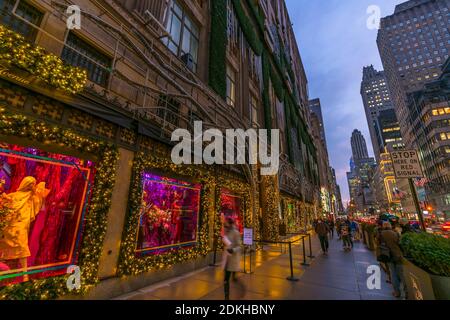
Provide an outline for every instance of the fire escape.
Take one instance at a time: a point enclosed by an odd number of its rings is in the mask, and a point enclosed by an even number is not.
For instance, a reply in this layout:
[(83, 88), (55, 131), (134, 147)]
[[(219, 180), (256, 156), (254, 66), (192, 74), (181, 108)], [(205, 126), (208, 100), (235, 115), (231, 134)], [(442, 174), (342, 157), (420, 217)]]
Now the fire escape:
[[(101, 10), (101, 14), (95, 14), (81, 9), (81, 14), (86, 25), (86, 21), (109, 35), (114, 41), (110, 49), (113, 49), (113, 63), (108, 71), (112, 77), (117, 77), (133, 88), (143, 96), (140, 104), (129, 101), (120, 104), (122, 108), (127, 109), (135, 120), (147, 121), (157, 125), (160, 130), (161, 137), (170, 140), (171, 133), (177, 128), (187, 128), (192, 134), (194, 121), (199, 120), (203, 121), (203, 129), (214, 128), (224, 132), (229, 128), (246, 128), (250, 127), (234, 109), (229, 107), (221, 98), (206, 85), (188, 68), (186, 64), (168, 51), (162, 40), (170, 36), (165, 29), (167, 14), (161, 5), (156, 16), (147, 10), (142, 14), (136, 11), (127, 10), (123, 5), (124, 1), (114, 0), (91, 0), (94, 5)], [(256, 169), (249, 164), (236, 166), (236, 170), (240, 170), (255, 191), (257, 180)], [(116, 68), (117, 64), (124, 61), (140, 74), (145, 76), (145, 80), (142, 84)], [(65, 22), (68, 16), (67, 11), (68, 6), (72, 4), (67, 1), (51, 1), (51, 5), (59, 19)], [(95, 84), (91, 84), (83, 94), (88, 94), (101, 91), (106, 98), (110, 93), (110, 83), (107, 88), (97, 88)], [(172, 0), (150, 1), (157, 4), (167, 3)], [(128, 51), (132, 52), (138, 59), (131, 59)], [(88, 26), (83, 32), (93, 33)], [(42, 33), (49, 33), (35, 25)], [(188, 111), (180, 112), (180, 105)], [(144, 5), (149, 1), (142, 1), (139, 5)], [(50, 35), (56, 41), (61, 41)], [(121, 100), (116, 97), (114, 101)], [(91, 34), (95, 40), (95, 34)]]

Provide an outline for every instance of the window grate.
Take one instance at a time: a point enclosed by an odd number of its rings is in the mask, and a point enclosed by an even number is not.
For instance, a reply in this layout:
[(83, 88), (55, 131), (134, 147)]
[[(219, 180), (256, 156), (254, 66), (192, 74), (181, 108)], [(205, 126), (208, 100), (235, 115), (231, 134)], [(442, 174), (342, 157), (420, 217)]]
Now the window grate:
[(109, 78), (109, 74), (112, 62), (111, 58), (101, 53), (96, 49), (72, 33), (70, 33), (67, 40), (61, 56), (64, 61), (74, 66), (84, 68), (88, 73), (88, 78), (93, 82), (106, 87)]

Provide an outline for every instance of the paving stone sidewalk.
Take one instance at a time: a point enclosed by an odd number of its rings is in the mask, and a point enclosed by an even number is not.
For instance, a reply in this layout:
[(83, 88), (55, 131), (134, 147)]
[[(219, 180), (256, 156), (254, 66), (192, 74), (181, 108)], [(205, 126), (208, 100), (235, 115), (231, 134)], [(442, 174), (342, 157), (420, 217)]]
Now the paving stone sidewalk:
[[(336, 237), (330, 240), (329, 254), (325, 256), (321, 254), (317, 237), (313, 236), (312, 247), (314, 258), (308, 260), (310, 266), (302, 266), (302, 248), (300, 244), (293, 245), (294, 274), (298, 281), (293, 282), (286, 279), (290, 274), (289, 254), (278, 246), (266, 247), (264, 251), (259, 251), (254, 258), (254, 269), (252, 274), (240, 274), (239, 278), (246, 285), (246, 292), (243, 297), (238, 296), (238, 292), (231, 287), (231, 299), (252, 300), (394, 300), (390, 284), (386, 283), (386, 277), (382, 271), (381, 290), (368, 290), (367, 285), (367, 267), (371, 265), (378, 265), (373, 252), (369, 251), (362, 243), (356, 241), (353, 251), (345, 253), (342, 249), (342, 243)], [(223, 300), (223, 273), (220, 267), (208, 267), (186, 275), (158, 283), (146, 288), (115, 298), (119, 300)], [(306, 252), (309, 248), (306, 241)]]

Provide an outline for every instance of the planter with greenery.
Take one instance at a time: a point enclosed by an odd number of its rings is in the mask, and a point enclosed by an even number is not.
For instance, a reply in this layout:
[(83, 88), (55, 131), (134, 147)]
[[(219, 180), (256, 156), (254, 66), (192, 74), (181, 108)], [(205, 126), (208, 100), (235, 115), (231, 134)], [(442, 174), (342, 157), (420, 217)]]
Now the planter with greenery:
[[(437, 235), (425, 233), (408, 233), (402, 236), (401, 245), (406, 260), (405, 267), (405, 274), (410, 298), (419, 299), (437, 299), (450, 300), (450, 240)], [(433, 290), (426, 290), (431, 286)]]

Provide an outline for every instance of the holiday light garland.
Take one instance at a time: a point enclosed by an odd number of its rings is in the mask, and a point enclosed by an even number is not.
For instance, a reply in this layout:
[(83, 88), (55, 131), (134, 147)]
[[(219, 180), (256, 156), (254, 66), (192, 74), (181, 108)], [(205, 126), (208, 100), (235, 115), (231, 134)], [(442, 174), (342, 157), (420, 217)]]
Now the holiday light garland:
[[(81, 289), (71, 293), (84, 294), (98, 282), (97, 270), (104, 237), (106, 232), (107, 218), (111, 202), (112, 191), (115, 181), (116, 164), (118, 157), (117, 149), (111, 145), (82, 136), (70, 130), (63, 129), (35, 120), (30, 119), (25, 116), (6, 113), (4, 108), (0, 108), (0, 134), (25, 138), (48, 145), (70, 148), (83, 153), (96, 154), (101, 158), (96, 162), (96, 174), (90, 203), (84, 223), (84, 229), (78, 261), (81, 272)], [(11, 285), (0, 288), (0, 299), (20, 300), (31, 299), (54, 299), (62, 295), (69, 293), (66, 285), (67, 275), (39, 279), (34, 279), (27, 282)]]
[(24, 37), (0, 25), (0, 59), (8, 64), (24, 70), (35, 76), (46, 83), (58, 89), (60, 89), (70, 94), (75, 94), (81, 92), (85, 87), (87, 80), (87, 72), (80, 68), (67, 65), (57, 56), (46, 52), (42, 47), (32, 45), (26, 41)]
[[(163, 269), (173, 265), (207, 255), (210, 251), (209, 242), (209, 213), (212, 208), (210, 200), (215, 188), (214, 178), (211, 172), (207, 169), (203, 167), (188, 165), (175, 165), (170, 159), (170, 157), (162, 156), (140, 152), (135, 158), (133, 180), (130, 192), (130, 210), (128, 214), (124, 231), (118, 269), (118, 275), (135, 275), (153, 270)], [(202, 185), (199, 226), (198, 235), (198, 242), (195, 246), (188, 248), (174, 248), (169, 250), (163, 254), (158, 254), (141, 257), (136, 256), (136, 235), (139, 224), (139, 219), (142, 191), (143, 193), (141, 175), (145, 170), (157, 170), (167, 172), (168, 175), (173, 174), (189, 177), (195, 180)]]

